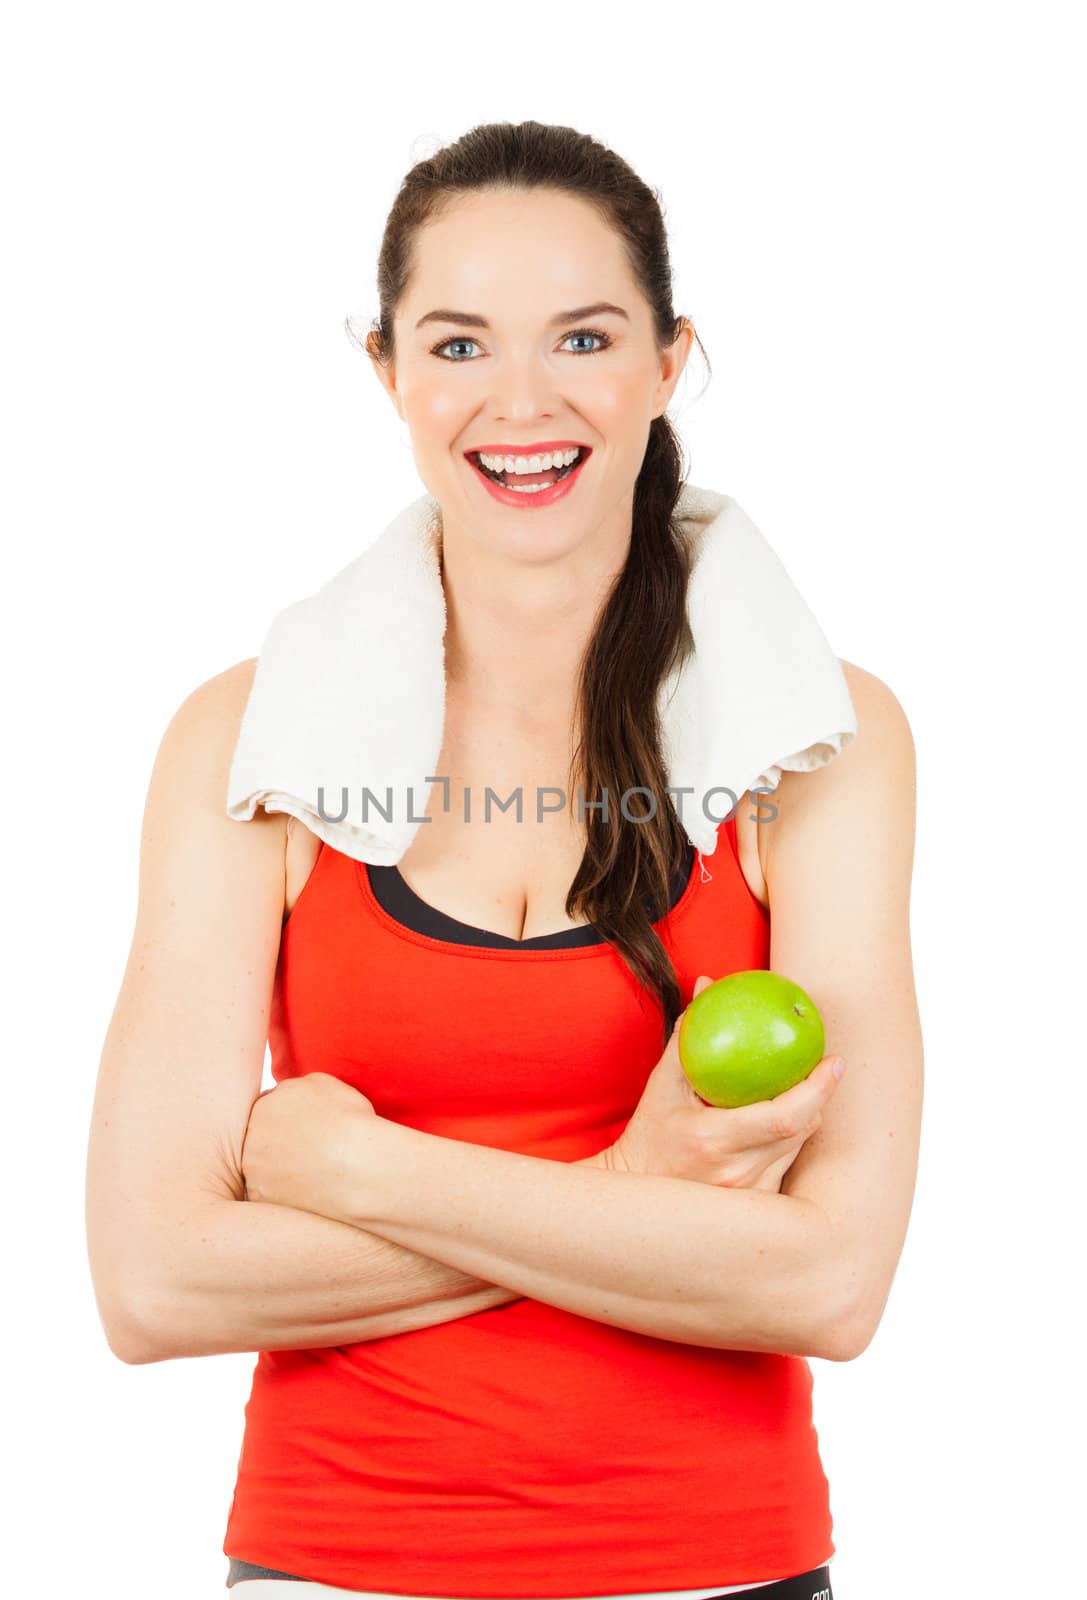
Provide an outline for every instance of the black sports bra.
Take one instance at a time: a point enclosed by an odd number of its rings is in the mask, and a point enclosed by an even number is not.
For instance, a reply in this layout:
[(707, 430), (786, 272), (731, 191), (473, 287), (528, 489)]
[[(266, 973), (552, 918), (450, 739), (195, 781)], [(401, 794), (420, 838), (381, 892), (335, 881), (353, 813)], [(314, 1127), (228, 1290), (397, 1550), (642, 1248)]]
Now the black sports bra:
[[(448, 942), (492, 948), (532, 950), (589, 946), (605, 943), (604, 937), (590, 925), (573, 928), (520, 940), (464, 923), (431, 906), (411, 889), (396, 866), (378, 866), (367, 864), (366, 871), (375, 897), (386, 913), (403, 926), (429, 937)], [(670, 883), (669, 911), (674, 908), (685, 892), (694, 869), (696, 852), (694, 845), (687, 840), (682, 861)], [(652, 916), (651, 904), (646, 900), (646, 907)]]

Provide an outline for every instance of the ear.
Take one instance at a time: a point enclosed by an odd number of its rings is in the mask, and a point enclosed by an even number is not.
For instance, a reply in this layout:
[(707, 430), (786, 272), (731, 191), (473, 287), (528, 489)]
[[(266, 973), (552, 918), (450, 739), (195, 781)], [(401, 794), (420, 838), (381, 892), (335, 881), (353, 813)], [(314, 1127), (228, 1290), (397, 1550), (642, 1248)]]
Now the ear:
[(666, 410), (676, 386), (687, 362), (693, 342), (693, 327), (688, 318), (681, 318), (679, 330), (675, 340), (660, 352), (660, 377), (655, 387), (654, 402), (654, 417), (661, 415)]
[(381, 361), (377, 352), (375, 334), (371, 331), (365, 342), (366, 351), (376, 376), (388, 395), (401, 421), (405, 421), (400, 395), (396, 385), (395, 364), (387, 364)]

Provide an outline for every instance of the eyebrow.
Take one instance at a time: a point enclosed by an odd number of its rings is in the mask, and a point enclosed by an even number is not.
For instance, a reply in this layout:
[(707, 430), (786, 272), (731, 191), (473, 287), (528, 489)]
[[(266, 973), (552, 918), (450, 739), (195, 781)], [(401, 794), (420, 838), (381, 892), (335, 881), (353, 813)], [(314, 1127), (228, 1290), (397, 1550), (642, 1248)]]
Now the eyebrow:
[[(622, 307), (606, 302), (598, 302), (593, 304), (558, 313), (549, 319), (549, 326), (555, 326), (610, 313), (621, 317), (629, 322), (629, 315)], [(444, 322), (485, 329), (489, 329), (490, 325), (481, 315), (443, 308), (429, 311), (414, 325), (417, 329), (430, 322)]]

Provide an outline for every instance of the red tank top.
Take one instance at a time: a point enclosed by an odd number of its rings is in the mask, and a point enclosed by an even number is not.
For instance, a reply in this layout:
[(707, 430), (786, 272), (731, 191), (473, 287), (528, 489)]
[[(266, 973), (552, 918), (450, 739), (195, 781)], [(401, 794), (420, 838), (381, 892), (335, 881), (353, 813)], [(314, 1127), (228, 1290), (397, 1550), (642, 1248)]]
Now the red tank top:
[[(257, 1355), (223, 1552), (249, 1562), (332, 1585), (399, 1595), (498, 1597), (621, 1595), (773, 1580), (816, 1567), (834, 1555), (829, 1497), (812, 1416), (810, 1365), (797, 1356), (712, 1349), (625, 1331), (525, 1298), (426, 1329), (343, 1346)], [(539, 949), (489, 948), (431, 938), (394, 920), (375, 897), (366, 866), (324, 844), (283, 931), (268, 1032), (275, 1080), (319, 1070), (338, 1076), (370, 1097), (378, 1114), (422, 1131), (558, 1161), (576, 1161), (611, 1144), (623, 1130), (660, 1055), (661, 1013), (611, 945)], [(686, 890), (657, 926), (688, 1002), (699, 973), (717, 977), (768, 964), (769, 920), (739, 868), (734, 820), (727, 820), (707, 866), (697, 856)]]

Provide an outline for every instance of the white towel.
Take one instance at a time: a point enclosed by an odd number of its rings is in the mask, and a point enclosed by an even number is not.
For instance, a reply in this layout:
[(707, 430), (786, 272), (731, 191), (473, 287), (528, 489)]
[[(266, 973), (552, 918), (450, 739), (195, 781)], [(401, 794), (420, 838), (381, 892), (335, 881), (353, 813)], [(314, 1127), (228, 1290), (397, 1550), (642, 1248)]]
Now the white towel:
[[(442, 743), (445, 700), (444, 640), (446, 611), (439, 565), (441, 506), (425, 494), (401, 511), (368, 547), (315, 593), (286, 607), (274, 618), (264, 641), (239, 733), (228, 782), (227, 815), (249, 821), (258, 807), (290, 814), (339, 852), (372, 865), (395, 865), (409, 848), (427, 809)], [(687, 611), (695, 650), (661, 685), (659, 702), (666, 772), (674, 808), (692, 844), (705, 855), (713, 855), (719, 822), (748, 789), (774, 790), (783, 771), (814, 771), (838, 754), (856, 734), (855, 714), (843, 671), (816, 619), (768, 542), (732, 497), (686, 484), (675, 517), (694, 550)], [(524, 816), (536, 817), (536, 796), (525, 794)], [(483, 796), (473, 796), (473, 815), (479, 814)], [(621, 796), (608, 797), (614, 815)]]

